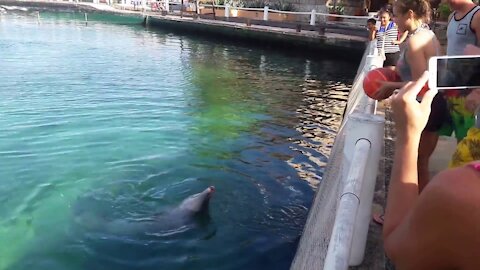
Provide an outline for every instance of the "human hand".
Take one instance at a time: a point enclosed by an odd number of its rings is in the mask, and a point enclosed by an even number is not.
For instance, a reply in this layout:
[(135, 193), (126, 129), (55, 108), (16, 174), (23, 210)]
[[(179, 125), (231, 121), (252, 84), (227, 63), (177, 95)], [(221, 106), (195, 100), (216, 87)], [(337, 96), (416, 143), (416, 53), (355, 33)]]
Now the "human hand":
[(394, 112), (393, 117), (396, 125), (397, 135), (400, 139), (415, 138), (419, 139), (421, 134), (427, 123), (431, 110), (431, 104), (433, 99), (438, 92), (438, 89), (431, 89), (424, 94), (421, 102), (417, 102), (417, 96), (428, 79), (428, 70), (415, 82), (408, 82), (405, 86), (400, 89), (398, 93), (394, 95), (392, 102), (392, 107)]
[(480, 107), (480, 89), (474, 89), (471, 93), (466, 96), (465, 105), (466, 109), (471, 112), (473, 113), (477, 110), (476, 109)]
[(390, 87), (389, 88), (388, 81), (379, 81), (379, 82), (381, 85), (378, 89), (373, 95), (375, 100), (382, 100), (386, 99), (392, 95), (394, 92), (396, 90)]
[(465, 47), (464, 52), (467, 55), (480, 55), (480, 48), (476, 46), (469, 44)]

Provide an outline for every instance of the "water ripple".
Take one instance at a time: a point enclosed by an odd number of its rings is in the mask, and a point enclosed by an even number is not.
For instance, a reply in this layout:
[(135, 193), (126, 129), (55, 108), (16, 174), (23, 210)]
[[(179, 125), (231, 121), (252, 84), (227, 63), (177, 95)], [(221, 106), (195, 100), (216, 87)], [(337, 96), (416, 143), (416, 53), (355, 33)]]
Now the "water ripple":
[[(324, 60), (316, 61), (192, 37), (181, 36), (133, 24), (132, 18), (92, 14), (86, 27), (81, 13), (41, 13), (40, 25), (35, 14), (5, 14), (0, 19), (2, 62), (0, 86), (0, 165), (0, 255), (0, 269), (100, 269), (288, 269), (315, 190), (319, 185), (348, 95), (349, 81), (356, 69), (356, 64)], [(124, 229), (149, 222), (175, 208), (188, 196), (203, 190), (212, 184), (217, 188), (210, 204), (210, 215), (169, 229), (127, 234)], [(107, 230), (112, 223), (118, 225), (116, 233)]]

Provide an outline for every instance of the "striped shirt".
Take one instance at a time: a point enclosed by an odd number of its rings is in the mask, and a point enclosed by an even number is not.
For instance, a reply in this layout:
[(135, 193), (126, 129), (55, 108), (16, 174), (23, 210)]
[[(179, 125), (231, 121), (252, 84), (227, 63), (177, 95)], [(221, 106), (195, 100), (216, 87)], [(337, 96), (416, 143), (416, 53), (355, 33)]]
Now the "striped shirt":
[(385, 53), (394, 53), (400, 51), (400, 49), (398, 45), (393, 44), (393, 40), (394, 41), (398, 40), (398, 29), (394, 23), (395, 22), (391, 22), (386, 26), (388, 27), (381, 26), (379, 30), (378, 30), (376, 34), (377, 43), (377, 47), (380, 51), (383, 47)]

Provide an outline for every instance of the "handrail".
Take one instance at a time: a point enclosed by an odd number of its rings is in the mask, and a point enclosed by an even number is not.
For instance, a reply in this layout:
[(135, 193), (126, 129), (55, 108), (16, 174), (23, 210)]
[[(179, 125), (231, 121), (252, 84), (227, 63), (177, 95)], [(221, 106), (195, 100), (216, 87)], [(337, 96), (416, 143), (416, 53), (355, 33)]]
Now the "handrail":
[(343, 121), (337, 133), (329, 158), (322, 183), (318, 189), (293, 261), (290, 270), (345, 270), (350, 266), (360, 265), (363, 261), (371, 216), (373, 198), (384, 137), (384, 128), (385, 120), (383, 116), (376, 115), (374, 109), (376, 102), (365, 95), (363, 88), (363, 80), (367, 72), (371, 69), (382, 65), (382, 59), (375, 50), (376, 42), (370, 42), (366, 49), (353, 84), (348, 100)]
[[(326, 13), (316, 12), (315, 13), (316, 16), (326, 16), (343, 18), (358, 19), (367, 19), (375, 17), (373, 16), (365, 16), (343, 15)], [(284, 14), (305, 15), (310, 15), (313, 13), (311, 12), (306, 12), (286, 11), (271, 9), (268, 8), (268, 12)], [(237, 7), (229, 6), (230, 9), (243, 10), (258, 11), (262, 11), (262, 12), (266, 9), (264, 8), (255, 8)], [(198, 6), (203, 7), (213, 7), (211, 6), (222, 8), (228, 7), (225, 5), (209, 5), (201, 4)]]
[[(263, 12), (264, 10), (264, 8), (255, 8), (237, 7), (229, 6), (230, 9), (242, 10), (253, 11), (259, 11)], [(213, 6), (217, 8), (225, 8), (228, 6), (224, 5), (213, 5), (199, 4), (199, 7), (206, 7), (208, 8)], [(268, 10), (271, 11), (273, 10)]]
[[(313, 13), (311, 12), (301, 12), (289, 11), (285, 11), (270, 9), (267, 11), (274, 13), (286, 14), (303, 15), (310, 15)], [(317, 16), (320, 13), (316, 13)]]
[(333, 227), (324, 264), (324, 270), (345, 270), (349, 267), (361, 264), (364, 256), (372, 203), (383, 138), (384, 118), (376, 115), (375, 111), (377, 102), (367, 97), (364, 93), (362, 84), (364, 76), (369, 71), (382, 65), (382, 61), (375, 51), (376, 43), (371, 41), (366, 50), (352, 88), (352, 94), (349, 98), (345, 119), (341, 126), (340, 132), (345, 135), (342, 167), (349, 172), (342, 180), (343, 188), (340, 194)]
[(357, 213), (360, 203), (360, 195), (362, 186), (362, 182), (370, 152), (371, 142), (365, 139), (360, 139), (356, 144), (354, 150), (354, 154), (348, 175), (346, 185), (340, 197), (340, 202), (336, 214), (335, 221), (331, 238), (328, 248), (327, 255), (325, 262), (324, 269), (340, 270), (341, 269), (348, 269), (351, 247), (348, 243), (352, 244), (354, 235), (354, 225), (355, 219), (351, 219), (351, 213)]

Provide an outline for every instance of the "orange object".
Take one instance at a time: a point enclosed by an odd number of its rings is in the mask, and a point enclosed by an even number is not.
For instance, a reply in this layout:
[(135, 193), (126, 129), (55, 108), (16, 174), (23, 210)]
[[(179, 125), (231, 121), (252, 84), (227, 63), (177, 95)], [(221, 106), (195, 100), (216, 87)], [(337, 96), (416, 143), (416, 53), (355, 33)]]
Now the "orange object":
[(417, 97), (421, 97), (425, 94), (428, 89), (429, 91), (428, 83), (428, 81), (422, 88), (417, 96)]
[(382, 82), (386, 81), (397, 82), (401, 80), (397, 73), (393, 70), (389, 68), (378, 68), (368, 72), (365, 77), (363, 83), (363, 87), (366, 95), (375, 100), (375, 94), (381, 86)]

